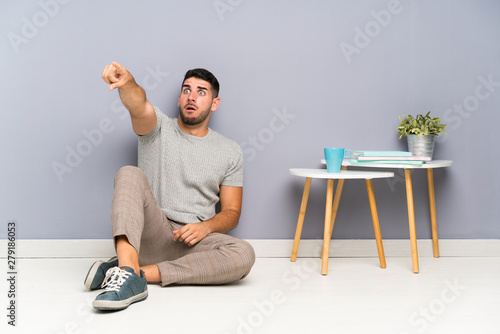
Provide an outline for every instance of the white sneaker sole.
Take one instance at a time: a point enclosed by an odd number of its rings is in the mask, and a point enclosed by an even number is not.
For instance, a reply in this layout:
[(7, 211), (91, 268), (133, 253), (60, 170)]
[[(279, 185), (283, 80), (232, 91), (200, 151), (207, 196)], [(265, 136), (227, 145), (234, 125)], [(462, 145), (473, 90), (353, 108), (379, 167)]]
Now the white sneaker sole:
[(127, 308), (130, 304), (141, 301), (146, 299), (148, 295), (148, 289), (142, 293), (131, 297), (125, 300), (116, 301), (104, 300), (95, 300), (92, 304), (95, 309), (105, 311), (110, 311), (121, 310)]

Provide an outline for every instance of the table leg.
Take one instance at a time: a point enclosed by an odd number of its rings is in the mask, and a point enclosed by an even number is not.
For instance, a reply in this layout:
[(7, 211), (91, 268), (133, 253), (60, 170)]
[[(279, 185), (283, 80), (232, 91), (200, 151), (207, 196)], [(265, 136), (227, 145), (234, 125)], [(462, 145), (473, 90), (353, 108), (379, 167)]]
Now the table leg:
[(433, 254), (435, 258), (439, 258), (439, 247), (438, 240), (437, 221), (436, 212), (435, 197), (434, 186), (433, 175), (433, 171), (430, 167), (427, 170), (428, 185), (429, 197), (430, 208), (431, 222), (432, 233), (433, 245)]
[[(330, 240), (332, 234), (335, 221), (338, 210), (340, 200), (343, 187), (345, 179), (338, 179), (336, 190), (333, 202), (332, 213), (331, 225), (329, 235), (330, 233)], [(347, 166), (343, 166), (342, 165), (341, 170), (347, 170)]]
[(411, 173), (411, 169), (405, 169), (405, 177), (407, 200), (408, 212), (409, 224), (409, 228), (411, 247), (412, 258), (413, 270), (414, 273), (419, 273), (418, 255), (416, 234), (415, 221), (414, 206), (412, 186)]
[(305, 214), (308, 200), (312, 178), (307, 177), (305, 183), (300, 210), (297, 225), (295, 237), (292, 252), (291, 259), (292, 263), (296, 261), (297, 254), (302, 231)]
[(333, 188), (334, 184), (334, 179), (327, 179), (327, 192), (325, 210), (325, 220), (324, 235), (322, 255), (322, 269), (321, 271), (322, 275), (327, 275), (328, 271), (329, 252), (330, 236), (330, 229), (332, 213)]
[(369, 200), (372, 217), (373, 224), (379, 258), (381, 268), (386, 268), (386, 263), (381, 234), (378, 216), (373, 188), (372, 179), (366, 179), (366, 183)]

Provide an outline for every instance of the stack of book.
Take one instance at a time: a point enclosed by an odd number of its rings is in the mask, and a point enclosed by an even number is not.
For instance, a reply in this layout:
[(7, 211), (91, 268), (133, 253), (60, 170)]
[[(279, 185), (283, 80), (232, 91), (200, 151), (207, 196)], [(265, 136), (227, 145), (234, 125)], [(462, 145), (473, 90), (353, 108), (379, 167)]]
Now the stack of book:
[(394, 164), (408, 164), (421, 165), (426, 162), (430, 162), (432, 160), (430, 157), (414, 156), (409, 152), (403, 151), (353, 151), (352, 158), (348, 161), (351, 163), (360, 163), (358, 164), (367, 163)]

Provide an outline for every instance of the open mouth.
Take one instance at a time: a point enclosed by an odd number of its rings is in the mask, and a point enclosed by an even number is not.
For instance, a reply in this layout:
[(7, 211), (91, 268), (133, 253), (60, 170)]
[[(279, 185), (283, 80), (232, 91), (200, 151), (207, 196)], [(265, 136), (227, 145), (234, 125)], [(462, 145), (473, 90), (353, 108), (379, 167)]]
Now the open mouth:
[(185, 110), (189, 112), (196, 111), (197, 107), (196, 109), (196, 106), (189, 104), (187, 106), (186, 104)]

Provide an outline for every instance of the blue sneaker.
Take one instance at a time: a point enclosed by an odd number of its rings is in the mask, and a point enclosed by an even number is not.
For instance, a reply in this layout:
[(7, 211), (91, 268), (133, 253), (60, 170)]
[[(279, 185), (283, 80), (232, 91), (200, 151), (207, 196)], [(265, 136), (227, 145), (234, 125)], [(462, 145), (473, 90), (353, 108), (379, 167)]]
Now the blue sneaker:
[(87, 289), (94, 290), (101, 288), (101, 286), (105, 278), (107, 272), (110, 268), (114, 267), (118, 267), (118, 259), (116, 256), (106, 261), (102, 261), (100, 260), (95, 262), (89, 270), (85, 279), (84, 284)]
[(144, 276), (144, 271), (140, 271), (140, 276), (137, 275), (132, 268), (126, 266), (122, 267), (115, 267), (108, 270), (102, 286), (106, 288), (105, 291), (97, 296), (93, 303), (93, 307), (99, 310), (110, 311), (121, 310), (127, 308), (130, 304), (141, 301), (146, 299), (148, 295), (147, 282)]

